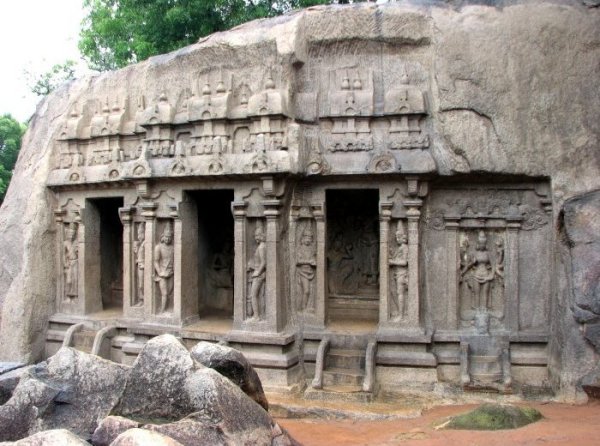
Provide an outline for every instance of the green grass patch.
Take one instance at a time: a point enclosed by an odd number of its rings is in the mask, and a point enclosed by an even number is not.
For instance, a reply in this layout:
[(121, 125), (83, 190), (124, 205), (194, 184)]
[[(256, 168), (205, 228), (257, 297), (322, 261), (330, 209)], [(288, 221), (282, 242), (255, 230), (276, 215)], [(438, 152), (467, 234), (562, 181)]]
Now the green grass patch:
[(453, 417), (448, 421), (439, 427), (446, 429), (473, 430), (492, 430), (515, 429), (537, 421), (541, 419), (542, 415), (537, 409), (528, 407), (519, 407), (507, 405), (491, 404), (485, 404), (470, 412)]

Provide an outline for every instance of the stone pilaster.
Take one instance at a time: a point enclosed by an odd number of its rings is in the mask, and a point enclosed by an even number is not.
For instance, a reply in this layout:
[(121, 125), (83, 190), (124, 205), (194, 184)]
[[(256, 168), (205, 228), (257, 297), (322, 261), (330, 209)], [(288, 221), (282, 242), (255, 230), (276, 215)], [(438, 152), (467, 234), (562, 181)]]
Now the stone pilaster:
[(264, 294), (265, 296), (265, 309), (264, 320), (266, 324), (266, 329), (271, 332), (279, 332), (285, 325), (285, 306), (282, 294), (282, 279), (280, 263), (278, 254), (280, 242), (279, 237), (279, 218), (280, 214), (279, 207), (282, 205), (280, 200), (273, 199), (263, 201), (264, 210), (264, 214), (266, 221), (266, 278)]
[(421, 212), (422, 200), (417, 198), (405, 200), (403, 204), (407, 208), (408, 246), (408, 292), (406, 304), (406, 316), (402, 321), (402, 328), (410, 332), (422, 333), (420, 314), (420, 269), (419, 248), (420, 244), (419, 235), (419, 223)]
[(246, 236), (247, 228), (246, 209), (248, 204), (243, 201), (232, 202), (232, 211), (234, 219), (234, 275), (236, 279), (234, 283), (234, 329), (241, 329), (244, 320), (247, 313), (246, 304), (247, 275), (246, 266), (247, 259)]
[(140, 204), (141, 214), (145, 222), (145, 254), (144, 259), (145, 263), (144, 274), (144, 311), (146, 320), (150, 320), (156, 312), (157, 306), (159, 305), (156, 301), (156, 291), (153, 278), (154, 266), (153, 262), (155, 237), (156, 231), (156, 212), (157, 204), (152, 202), (148, 202)]
[(507, 223), (507, 237), (505, 253), (505, 275), (504, 279), (505, 283), (504, 291), (505, 309), (505, 327), (513, 333), (519, 332), (519, 279), (518, 275), (519, 233), (521, 222), (520, 218), (512, 220), (510, 218)]
[(450, 330), (457, 330), (459, 326), (459, 269), (458, 246), (459, 242), (458, 237), (459, 221), (459, 217), (447, 217), (445, 222), (446, 238), (446, 262), (447, 280), (446, 285), (447, 307), (446, 328)]
[(325, 327), (327, 316), (326, 309), (327, 287), (326, 244), (326, 234), (325, 203), (311, 205), (312, 211), (316, 224), (316, 274), (315, 298), (315, 311), (313, 323), (314, 327), (321, 329)]
[(379, 268), (380, 280), (379, 285), (380, 289), (379, 322), (379, 327), (384, 328), (390, 324), (391, 305), (390, 302), (390, 281), (389, 254), (390, 248), (389, 244), (390, 236), (390, 228), (391, 210), (393, 206), (393, 202), (380, 202), (379, 228), (380, 228), (379, 242), (380, 246), (379, 253)]
[(136, 287), (136, 270), (135, 255), (133, 251), (133, 245), (135, 238), (135, 224), (133, 220), (134, 209), (130, 207), (124, 207), (119, 209), (119, 216), (123, 226), (123, 314), (125, 318), (143, 318), (143, 312), (133, 306), (137, 292)]

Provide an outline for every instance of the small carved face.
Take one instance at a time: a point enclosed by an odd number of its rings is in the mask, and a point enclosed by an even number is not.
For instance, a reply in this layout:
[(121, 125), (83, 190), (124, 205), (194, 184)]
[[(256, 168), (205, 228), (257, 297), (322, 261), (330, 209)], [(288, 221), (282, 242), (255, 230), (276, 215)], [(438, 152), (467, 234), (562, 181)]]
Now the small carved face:
[(313, 236), (310, 234), (304, 234), (302, 238), (302, 244), (306, 246), (310, 246), (313, 242)]
[(256, 231), (255, 234), (255, 241), (258, 243), (264, 242), (265, 241), (265, 237), (262, 231)]
[(172, 243), (172, 236), (168, 234), (165, 235), (164, 234), (161, 240), (164, 244), (169, 245)]
[(396, 236), (396, 240), (398, 244), (406, 244), (407, 242), (407, 237), (405, 234), (401, 233), (397, 233)]

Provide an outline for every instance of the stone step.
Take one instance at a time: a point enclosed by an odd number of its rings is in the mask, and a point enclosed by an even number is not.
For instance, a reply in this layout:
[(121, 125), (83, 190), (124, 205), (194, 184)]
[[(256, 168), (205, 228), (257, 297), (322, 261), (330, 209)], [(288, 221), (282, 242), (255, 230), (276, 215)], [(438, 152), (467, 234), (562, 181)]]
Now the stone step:
[(371, 403), (374, 399), (374, 394), (371, 392), (363, 392), (361, 386), (343, 386), (326, 386), (322, 389), (316, 389), (309, 387), (304, 393), (304, 398), (308, 400), (345, 402), (366, 403)]
[(355, 369), (360, 370), (364, 368), (365, 356), (364, 351), (353, 349), (330, 349), (327, 356), (326, 363), (326, 368), (334, 368)]
[(328, 313), (330, 319), (343, 319), (366, 320), (378, 320), (379, 312), (379, 299), (347, 297), (329, 297), (328, 302)]
[(324, 386), (361, 386), (364, 378), (364, 373), (360, 370), (354, 370), (339, 368), (330, 368), (323, 371), (323, 382)]

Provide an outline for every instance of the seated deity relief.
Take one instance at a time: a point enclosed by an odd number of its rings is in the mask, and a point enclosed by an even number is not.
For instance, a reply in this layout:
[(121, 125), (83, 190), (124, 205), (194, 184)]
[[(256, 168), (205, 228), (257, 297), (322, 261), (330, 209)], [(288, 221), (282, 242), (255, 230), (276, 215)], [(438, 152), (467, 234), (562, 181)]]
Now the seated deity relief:
[(485, 230), (479, 230), (475, 240), (475, 231), (461, 233), (460, 244), (459, 275), (459, 289), (461, 305), (461, 313), (463, 322), (473, 320), (477, 311), (486, 310), (495, 324), (503, 318), (504, 292), (504, 266), (505, 256), (503, 235), (495, 234), (493, 241), (488, 240)]

